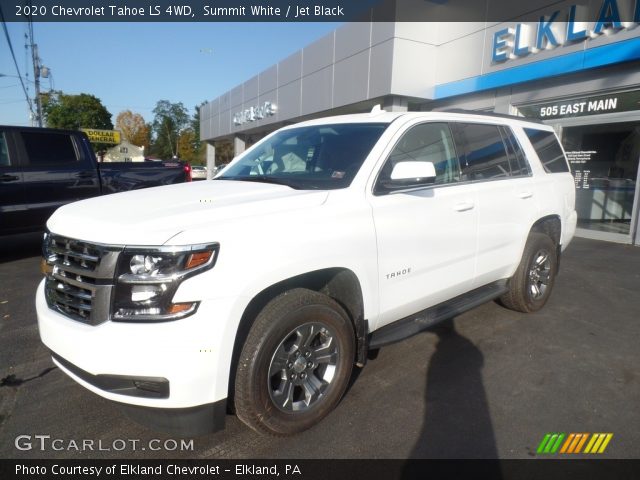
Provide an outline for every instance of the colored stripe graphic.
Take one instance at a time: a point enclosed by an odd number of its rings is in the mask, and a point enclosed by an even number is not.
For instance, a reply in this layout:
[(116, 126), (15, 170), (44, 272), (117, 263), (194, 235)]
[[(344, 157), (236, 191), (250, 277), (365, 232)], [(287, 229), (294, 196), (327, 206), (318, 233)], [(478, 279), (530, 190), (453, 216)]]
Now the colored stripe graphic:
[(593, 434), (590, 440), (587, 445), (586, 450), (585, 448), (585, 453), (591, 453), (591, 450), (598, 437), (598, 434)]
[(598, 433), (593, 435), (590, 441), (585, 450), (585, 453), (595, 454), (596, 453), (603, 453), (606, 449), (613, 436), (613, 433)]
[(568, 434), (562, 433), (547, 433), (540, 443), (537, 449), (537, 454), (553, 454), (557, 453), (564, 454), (578, 454), (582, 453), (589, 454), (599, 454), (604, 453), (613, 436), (613, 433), (572, 433)]
[(613, 436), (613, 434), (612, 433), (608, 433), (598, 452), (599, 454), (604, 453), (604, 452), (607, 447)]
[(583, 433), (581, 438), (574, 452), (575, 454), (580, 453), (589, 435), (588, 433)]
[(547, 433), (539, 445), (537, 449), (537, 454), (553, 454), (557, 452), (562, 442), (565, 437), (565, 433)]
[(566, 453), (574, 453), (575, 449), (576, 449), (577, 445), (580, 440), (582, 436), (581, 434), (576, 434), (572, 443), (569, 448), (568, 452)]
[(568, 437), (562, 448), (560, 452), (562, 454), (566, 453), (570, 445), (573, 441), (575, 437), (575, 433), (571, 433)]
[(542, 441), (539, 445), (537, 449), (537, 453), (539, 454), (543, 453), (546, 445), (550, 438), (551, 438), (552, 434), (548, 433), (549, 434), (546, 434)]
[(549, 440), (544, 450), (544, 453), (551, 453), (551, 449), (555, 443), (556, 439), (557, 441), (558, 434), (554, 433)]
[(560, 434), (559, 434), (557, 439), (554, 445), (551, 449), (550, 453), (555, 454), (558, 450), (560, 446), (562, 441), (565, 437), (565, 435), (566, 434), (562, 433)]

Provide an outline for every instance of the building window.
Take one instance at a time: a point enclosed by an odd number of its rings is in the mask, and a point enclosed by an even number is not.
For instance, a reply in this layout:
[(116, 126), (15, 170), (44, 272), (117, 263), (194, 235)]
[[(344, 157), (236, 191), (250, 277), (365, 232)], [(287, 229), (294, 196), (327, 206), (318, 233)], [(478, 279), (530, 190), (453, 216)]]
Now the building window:
[(574, 176), (576, 188), (576, 209), (578, 216), (578, 226), (587, 229), (629, 235), (638, 174), (638, 160), (640, 156), (640, 122), (623, 122), (610, 124), (600, 123), (591, 125), (564, 127), (562, 131), (562, 141)]

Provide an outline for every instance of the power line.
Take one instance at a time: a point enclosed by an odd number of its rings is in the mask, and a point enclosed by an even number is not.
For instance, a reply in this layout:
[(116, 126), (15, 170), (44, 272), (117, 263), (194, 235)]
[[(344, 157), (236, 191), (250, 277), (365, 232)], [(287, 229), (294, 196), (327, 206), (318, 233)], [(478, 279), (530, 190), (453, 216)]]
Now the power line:
[(9, 47), (18, 76), (21, 85), (23, 90), (31, 113), (34, 114), (31, 102), (29, 97), (18, 66), (16, 58), (6, 24), (4, 14), (3, 15), (1, 4), (0, 6), (0, 19), (2, 22), (3, 28)]
[(18, 100), (14, 100), (4, 101), (0, 102), (0, 105), (12, 104), (16, 103), (20, 103), (24, 100), (20, 99), (16, 99)]

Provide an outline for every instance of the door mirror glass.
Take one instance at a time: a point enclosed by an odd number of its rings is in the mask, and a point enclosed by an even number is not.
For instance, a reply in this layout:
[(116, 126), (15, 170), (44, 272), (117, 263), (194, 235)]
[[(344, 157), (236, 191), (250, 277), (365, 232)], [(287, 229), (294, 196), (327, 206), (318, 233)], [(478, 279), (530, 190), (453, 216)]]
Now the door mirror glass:
[(417, 161), (404, 161), (396, 163), (393, 169), (389, 179), (383, 182), (385, 189), (399, 189), (423, 186), (433, 184), (436, 178), (436, 171), (433, 162)]

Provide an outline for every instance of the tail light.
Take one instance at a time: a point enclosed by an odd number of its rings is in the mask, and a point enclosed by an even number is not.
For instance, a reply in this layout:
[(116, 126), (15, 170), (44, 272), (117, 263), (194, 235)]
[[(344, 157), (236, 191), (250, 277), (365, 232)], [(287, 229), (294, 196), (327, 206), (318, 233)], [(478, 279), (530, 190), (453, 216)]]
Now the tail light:
[(186, 164), (184, 165), (184, 169), (186, 180), (186, 182), (191, 182), (192, 180), (192, 169), (190, 164)]

